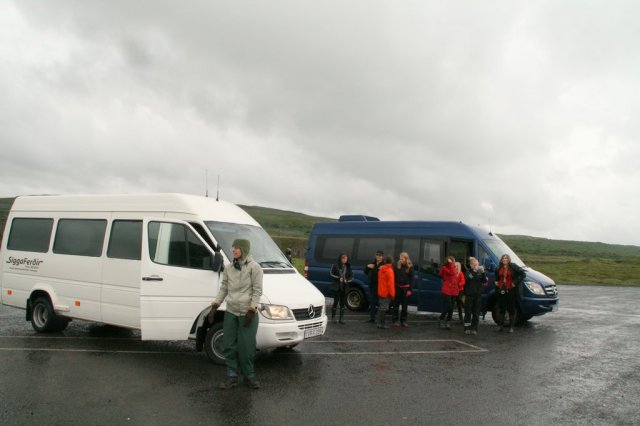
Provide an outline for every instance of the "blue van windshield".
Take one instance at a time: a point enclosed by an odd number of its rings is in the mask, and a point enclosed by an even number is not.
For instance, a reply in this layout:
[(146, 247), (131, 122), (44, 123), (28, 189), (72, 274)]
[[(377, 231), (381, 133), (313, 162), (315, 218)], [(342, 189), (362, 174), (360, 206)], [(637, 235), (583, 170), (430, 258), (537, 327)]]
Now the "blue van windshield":
[(279, 248), (262, 227), (224, 222), (206, 221), (205, 223), (212, 234), (226, 255), (228, 259), (232, 259), (231, 247), (234, 240), (238, 238), (246, 239), (250, 241), (250, 254), (256, 262), (260, 264), (263, 268), (290, 268), (292, 267), (284, 255)]
[(497, 238), (495, 239), (491, 239), (483, 240), (486, 246), (491, 253), (499, 260), (504, 253), (510, 256), (512, 262), (520, 266), (525, 266), (525, 264), (511, 248), (501, 240)]

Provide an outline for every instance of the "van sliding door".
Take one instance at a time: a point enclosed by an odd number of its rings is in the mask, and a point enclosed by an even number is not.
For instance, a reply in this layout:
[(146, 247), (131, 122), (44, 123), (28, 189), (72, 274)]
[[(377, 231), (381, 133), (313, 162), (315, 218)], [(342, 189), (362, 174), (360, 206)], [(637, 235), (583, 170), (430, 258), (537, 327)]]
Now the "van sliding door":
[(444, 255), (444, 241), (435, 239), (423, 239), (419, 262), (416, 266), (416, 270), (418, 274), (417, 289), (417, 303), (418, 311), (433, 312), (440, 312), (442, 308), (441, 283), (442, 282), (438, 274)]

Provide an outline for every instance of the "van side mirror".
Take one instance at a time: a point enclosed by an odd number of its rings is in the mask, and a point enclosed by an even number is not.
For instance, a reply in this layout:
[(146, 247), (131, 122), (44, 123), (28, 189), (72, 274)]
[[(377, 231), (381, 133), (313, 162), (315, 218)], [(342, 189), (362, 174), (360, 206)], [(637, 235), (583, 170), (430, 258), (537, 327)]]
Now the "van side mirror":
[(483, 266), (486, 271), (495, 271), (496, 267), (495, 263), (494, 263), (490, 257), (485, 257), (483, 260)]
[(212, 270), (215, 272), (222, 272), (224, 269), (224, 260), (221, 252), (221, 248), (218, 244), (214, 249), (214, 256), (212, 264)]

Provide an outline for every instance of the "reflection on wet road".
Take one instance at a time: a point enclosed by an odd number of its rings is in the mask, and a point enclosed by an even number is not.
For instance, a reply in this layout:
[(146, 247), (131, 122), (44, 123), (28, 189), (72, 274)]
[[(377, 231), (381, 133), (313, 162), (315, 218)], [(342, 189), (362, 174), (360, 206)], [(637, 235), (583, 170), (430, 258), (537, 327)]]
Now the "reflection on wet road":
[(24, 311), (2, 306), (0, 312), (0, 423), (9, 424), (227, 424), (448, 424), (490, 423), (507, 424), (637, 424), (640, 412), (635, 400), (640, 393), (640, 351), (638, 302), (640, 288), (621, 288), (560, 286), (560, 311), (537, 318), (510, 334), (493, 332), (497, 328), (488, 320), (481, 322), (478, 336), (466, 336), (457, 322), (451, 331), (439, 330), (436, 316), (409, 315), (409, 329), (379, 330), (365, 321), (366, 313), (348, 313), (346, 325), (330, 324), (326, 335), (302, 343), (293, 349), (264, 352), (257, 357), (256, 369), (263, 388), (255, 392), (243, 387), (222, 392), (215, 388), (224, 375), (224, 367), (210, 364), (205, 355), (195, 352), (193, 342), (142, 342), (137, 331), (74, 320), (64, 332), (38, 336), (24, 320)]

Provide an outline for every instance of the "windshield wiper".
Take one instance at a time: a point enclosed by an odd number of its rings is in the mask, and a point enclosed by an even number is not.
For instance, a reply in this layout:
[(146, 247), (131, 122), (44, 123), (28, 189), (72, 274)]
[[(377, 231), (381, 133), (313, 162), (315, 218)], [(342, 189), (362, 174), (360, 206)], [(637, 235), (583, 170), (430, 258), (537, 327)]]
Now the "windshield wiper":
[(273, 267), (287, 268), (291, 268), (292, 266), (285, 262), (281, 261), (261, 261), (259, 262), (260, 266)]

